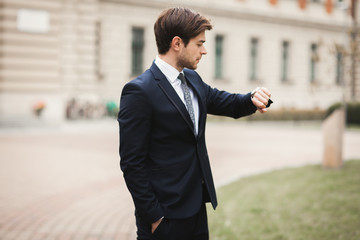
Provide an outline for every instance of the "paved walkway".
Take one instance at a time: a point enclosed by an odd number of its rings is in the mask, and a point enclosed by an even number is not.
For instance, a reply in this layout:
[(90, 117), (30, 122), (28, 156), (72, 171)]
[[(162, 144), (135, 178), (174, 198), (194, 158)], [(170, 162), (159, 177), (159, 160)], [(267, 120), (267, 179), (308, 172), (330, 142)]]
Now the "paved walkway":
[[(133, 205), (119, 169), (117, 122), (113, 121), (103, 121), (101, 122), (79, 122), (69, 123), (60, 129), (55, 128), (37, 129), (20, 129), (14, 130), (0, 129), (0, 240), (126, 240), (135, 239), (135, 227), (133, 213)], [(320, 163), (322, 156), (322, 135), (321, 128), (303, 125), (235, 122), (212, 122), (207, 124), (207, 143), (216, 185), (220, 186), (240, 177), (280, 168), (309, 164)], [(345, 145), (344, 154), (345, 159), (360, 158), (360, 131), (347, 131), (344, 140)]]

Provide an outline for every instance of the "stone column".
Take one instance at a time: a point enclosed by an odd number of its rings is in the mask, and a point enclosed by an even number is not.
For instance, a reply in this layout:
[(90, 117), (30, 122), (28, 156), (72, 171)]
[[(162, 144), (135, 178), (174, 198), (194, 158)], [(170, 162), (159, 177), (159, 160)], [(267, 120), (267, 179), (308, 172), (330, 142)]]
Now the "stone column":
[(343, 135), (345, 123), (345, 113), (344, 109), (338, 109), (331, 114), (323, 123), (323, 138), (324, 144), (323, 163), (323, 167), (328, 168), (340, 168), (343, 164), (342, 150), (343, 148)]

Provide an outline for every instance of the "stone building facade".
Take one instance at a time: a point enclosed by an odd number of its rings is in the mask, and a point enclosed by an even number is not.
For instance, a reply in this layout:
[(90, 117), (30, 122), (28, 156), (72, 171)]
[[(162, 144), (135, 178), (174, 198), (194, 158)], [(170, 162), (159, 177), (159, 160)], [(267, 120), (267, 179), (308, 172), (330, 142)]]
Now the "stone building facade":
[[(206, 33), (208, 55), (203, 58), (197, 70), (205, 81), (214, 87), (234, 92), (248, 92), (258, 86), (266, 86), (273, 92), (274, 108), (324, 109), (335, 102), (340, 102), (344, 98), (353, 101), (360, 101), (360, 62), (358, 57), (355, 80), (351, 79), (349, 58), (346, 52), (350, 49), (349, 38), (349, 30), (354, 22), (349, 10), (355, 0), (221, 0), (86, 0), (0, 0), (0, 119), (31, 119), (34, 115), (34, 108), (45, 107), (40, 116), (48, 122), (60, 123), (65, 119), (70, 107), (80, 104), (89, 106), (92, 117), (100, 116), (103, 112), (98, 107), (108, 102), (118, 102), (123, 85), (150, 66), (157, 53), (153, 30), (153, 25), (160, 12), (165, 8), (172, 6), (186, 6), (194, 9), (209, 17), (214, 25), (214, 29)], [(355, 16), (358, 22), (359, 16)]]

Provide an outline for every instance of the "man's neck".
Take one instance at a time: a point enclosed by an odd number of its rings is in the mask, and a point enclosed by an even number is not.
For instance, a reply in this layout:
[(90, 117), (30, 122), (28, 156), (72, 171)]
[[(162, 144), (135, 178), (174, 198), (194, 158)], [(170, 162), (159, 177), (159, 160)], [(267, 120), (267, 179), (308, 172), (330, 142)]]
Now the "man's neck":
[(183, 71), (183, 68), (178, 66), (177, 63), (176, 58), (169, 53), (165, 54), (159, 54), (159, 58), (167, 63), (172, 66), (180, 72)]

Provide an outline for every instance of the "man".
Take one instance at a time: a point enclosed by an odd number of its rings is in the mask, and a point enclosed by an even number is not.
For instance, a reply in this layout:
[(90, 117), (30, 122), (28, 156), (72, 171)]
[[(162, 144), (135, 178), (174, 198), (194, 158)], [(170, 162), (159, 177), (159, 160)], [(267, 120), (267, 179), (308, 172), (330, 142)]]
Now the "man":
[(120, 163), (126, 183), (134, 201), (137, 229), (137, 239), (145, 240), (192, 240), (202, 240), (209, 239), (205, 202), (211, 202), (214, 209), (217, 205), (216, 195), (205, 142), (205, 126), (207, 113), (237, 118), (251, 114), (258, 110), (266, 113), (266, 107), (269, 103), (270, 92), (264, 88), (259, 88), (254, 91), (245, 95), (237, 94), (232, 94), (212, 88), (205, 83), (195, 71), (202, 56), (207, 54), (205, 47), (205, 30), (211, 30), (212, 26), (207, 18), (187, 8), (171, 8), (163, 12), (156, 21), (154, 28), (158, 50), (158, 55), (150, 68), (141, 75), (124, 86), (122, 93), (118, 118), (120, 129)]

